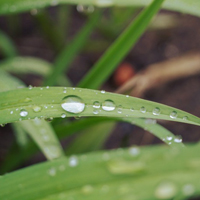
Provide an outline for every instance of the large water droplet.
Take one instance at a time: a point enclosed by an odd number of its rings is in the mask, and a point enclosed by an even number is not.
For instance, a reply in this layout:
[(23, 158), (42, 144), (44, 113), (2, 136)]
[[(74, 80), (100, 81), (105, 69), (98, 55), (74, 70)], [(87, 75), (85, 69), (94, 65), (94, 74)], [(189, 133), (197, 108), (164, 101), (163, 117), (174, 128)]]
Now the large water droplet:
[(154, 107), (153, 114), (154, 115), (159, 115), (160, 114), (160, 110), (157, 106), (155, 109)]
[(171, 182), (164, 182), (160, 184), (159, 184), (155, 191), (155, 196), (159, 199), (169, 199), (173, 198), (176, 194), (177, 190), (177, 188), (175, 184)]
[(175, 111), (171, 112), (170, 117), (170, 118), (175, 119), (177, 118), (177, 113), (178, 112)]
[(20, 116), (22, 117), (26, 117), (28, 115), (28, 111), (24, 109), (23, 108), (20, 112)]
[(99, 101), (95, 101), (93, 104), (93, 107), (96, 108), (100, 108), (100, 102)]
[(63, 100), (61, 104), (61, 107), (66, 111), (70, 113), (79, 113), (83, 112), (84, 108), (85, 108), (85, 104), (83, 103), (82, 99), (77, 96), (72, 96), (72, 95), (70, 96), (66, 96)]
[(78, 158), (75, 156), (71, 156), (69, 159), (69, 165), (70, 167), (74, 167), (78, 165)]
[(36, 113), (41, 111), (42, 109), (42, 107), (38, 106), (33, 106), (33, 111), (36, 112)]
[(102, 109), (106, 111), (111, 111), (115, 110), (115, 105), (113, 101), (111, 100), (105, 100), (102, 105)]

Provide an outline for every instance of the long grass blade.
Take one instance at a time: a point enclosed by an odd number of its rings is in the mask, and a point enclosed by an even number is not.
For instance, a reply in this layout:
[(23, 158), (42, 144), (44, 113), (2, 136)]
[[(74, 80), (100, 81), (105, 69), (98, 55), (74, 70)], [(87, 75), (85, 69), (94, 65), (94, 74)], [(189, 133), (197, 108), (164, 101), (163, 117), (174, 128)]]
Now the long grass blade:
[(177, 149), (170, 149), (160, 146), (139, 148), (135, 147), (125, 150), (121, 149), (108, 152), (101, 152), (65, 158), (32, 166), (22, 170), (8, 174), (0, 178), (0, 199), (15, 200), (42, 200), (73, 199), (85, 200), (92, 199), (128, 199), (160, 199), (174, 199), (181, 195), (183, 200), (190, 197), (200, 195), (200, 190), (199, 155), (199, 146), (191, 146), (180, 151)]
[(99, 88), (104, 81), (110, 76), (117, 66), (127, 54), (133, 46), (137, 41), (138, 39), (144, 32), (154, 15), (158, 12), (163, 2), (163, 0), (158, 0), (160, 1), (155, 0), (155, 1), (142, 11), (138, 16), (119, 37), (109, 48), (100, 59), (94, 66), (79, 83), (79, 87), (81, 87), (95, 89)]

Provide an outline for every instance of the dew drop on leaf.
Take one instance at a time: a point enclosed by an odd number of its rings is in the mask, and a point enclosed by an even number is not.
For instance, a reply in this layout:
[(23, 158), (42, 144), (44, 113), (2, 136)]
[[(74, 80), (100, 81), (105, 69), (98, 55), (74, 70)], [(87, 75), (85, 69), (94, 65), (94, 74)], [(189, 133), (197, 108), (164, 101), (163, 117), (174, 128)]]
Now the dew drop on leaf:
[(177, 143), (181, 143), (182, 141), (182, 137), (181, 136), (177, 136), (174, 138), (174, 142)]
[(122, 106), (120, 104), (117, 109), (117, 111), (120, 115), (122, 112)]
[(76, 156), (73, 156), (69, 157), (69, 165), (70, 167), (74, 167), (78, 165), (78, 158)]
[(171, 112), (170, 117), (170, 118), (175, 119), (177, 118), (177, 113), (178, 112), (175, 111)]
[(61, 115), (61, 118), (65, 118), (66, 116), (65, 112), (64, 114), (63, 112)]
[(113, 5), (113, 0), (96, 0), (96, 6), (101, 7), (108, 7)]
[(105, 90), (101, 90), (101, 93), (104, 94), (105, 92)]
[(28, 111), (24, 109), (23, 108), (20, 112), (20, 116), (22, 117), (26, 117), (28, 115)]
[(48, 170), (48, 174), (51, 176), (55, 176), (56, 174), (56, 169), (55, 168), (51, 168)]
[(93, 112), (93, 114), (97, 115), (98, 113), (99, 115), (99, 110), (98, 109), (94, 109)]
[(93, 104), (93, 108), (100, 108), (100, 102), (99, 101), (95, 101)]
[(160, 110), (157, 106), (155, 109), (154, 107), (153, 114), (154, 115), (159, 115), (160, 114)]
[(85, 108), (85, 104), (82, 100), (82, 99), (77, 96), (69, 95), (71, 96), (68, 96), (64, 97), (62, 101), (61, 106), (64, 110), (70, 113), (79, 113), (83, 112), (83, 111)]
[(130, 147), (129, 149), (129, 153), (131, 156), (135, 156), (134, 157), (139, 155), (140, 153), (140, 149), (137, 147)]
[(33, 106), (33, 111), (36, 112), (36, 113), (41, 111), (42, 109), (42, 107), (38, 106)]
[(102, 109), (106, 111), (111, 111), (115, 110), (115, 103), (111, 100), (105, 100), (102, 105)]
[(182, 191), (185, 196), (191, 196), (195, 193), (195, 189), (193, 185), (191, 184), (187, 184), (183, 186)]
[(145, 107), (141, 107), (140, 110), (142, 113), (146, 113), (146, 108)]

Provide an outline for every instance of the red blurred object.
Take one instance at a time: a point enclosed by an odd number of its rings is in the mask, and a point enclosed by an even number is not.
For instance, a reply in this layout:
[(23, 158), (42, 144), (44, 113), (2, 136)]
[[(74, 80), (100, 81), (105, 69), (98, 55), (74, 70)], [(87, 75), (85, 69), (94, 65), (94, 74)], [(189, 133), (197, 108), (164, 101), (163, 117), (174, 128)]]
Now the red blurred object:
[(122, 63), (117, 69), (114, 74), (113, 79), (116, 86), (120, 86), (122, 85), (129, 80), (135, 75), (135, 71), (133, 66), (129, 63)]

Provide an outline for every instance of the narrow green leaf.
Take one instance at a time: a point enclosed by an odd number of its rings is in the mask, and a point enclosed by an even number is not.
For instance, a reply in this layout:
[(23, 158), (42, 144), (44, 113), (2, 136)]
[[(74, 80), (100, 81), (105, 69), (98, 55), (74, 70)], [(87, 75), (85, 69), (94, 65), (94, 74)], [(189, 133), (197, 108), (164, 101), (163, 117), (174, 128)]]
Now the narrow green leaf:
[(1, 53), (7, 57), (12, 57), (16, 56), (17, 52), (17, 51), (12, 41), (11, 40), (4, 32), (0, 31), (0, 49)]
[[(41, 3), (41, 0), (28, 1), (26, 0), (1, 0), (0, 3), (0, 14), (8, 14), (20, 12), (28, 11), (34, 8), (43, 8), (49, 6), (54, 6), (58, 4), (76, 4), (93, 5), (101, 7), (116, 6), (129, 6), (140, 7), (148, 5), (151, 1), (151, 0), (122, 0), (111, 0), (107, 1), (99, 0), (58, 0), (43, 0)], [(198, 16), (200, 16), (199, 10), (200, 8), (200, 4), (199, 0), (166, 0), (164, 4), (163, 3), (163, 8), (166, 9), (182, 12)]]
[(100, 17), (100, 13), (99, 12), (95, 12), (92, 17), (91, 15), (89, 19), (89, 20), (77, 34), (73, 40), (73, 41), (66, 45), (66, 46), (61, 52), (57, 58), (54, 65), (54, 68), (44, 82), (43, 85), (47, 85), (51, 86), (55, 84), (59, 78), (69, 66), (69, 65), (74, 59), (78, 52), (80, 51), (87, 41), (87, 40), (98, 21)]
[[(52, 69), (52, 64), (44, 60), (38, 58), (32, 57), (13, 57), (15, 58), (7, 59), (5, 60), (0, 63), (0, 69), (2, 69), (6, 71), (11, 73), (22, 74), (28, 74), (28, 73), (46, 77), (47, 76), (49, 75)], [(57, 82), (60, 85), (71, 86), (71, 82), (65, 76), (61, 75)]]
[[(44, 118), (57, 117), (87, 116), (98, 116), (115, 117), (124, 118), (122, 117), (130, 118), (134, 117), (139, 118), (148, 118), (168, 120), (191, 124), (200, 125), (200, 119), (197, 117), (181, 110), (161, 104), (141, 99), (118, 94), (111, 93), (103, 91), (92, 90), (79, 88), (51, 87), (43, 87), (39, 88), (35, 87), (36, 88), (26, 88), (3, 92), (0, 93), (0, 122), (1, 124), (17, 121), (44, 117)], [(25, 110), (27, 114), (20, 113)]]
[(155, 0), (155, 1), (142, 11), (134, 20), (129, 26), (109, 48), (100, 59), (94, 66), (86, 75), (83, 79), (79, 84), (79, 87), (82, 87), (94, 89), (99, 88), (104, 81), (110, 76), (117, 66), (127, 54), (133, 46), (137, 41), (138, 39), (144, 32), (154, 15), (159, 11), (160, 7), (163, 2), (163, 0), (158, 0), (160, 1)]
[[(41, 121), (39, 118), (35, 118), (33, 122), (32, 120), (26, 121), (21, 121), (17, 123), (21, 125), (19, 126), (26, 131), (33, 139), (41, 149), (45, 156), (50, 160), (61, 157), (64, 155), (62, 148), (57, 138), (56, 139), (56, 135), (50, 125), (42, 119)], [(10, 76), (5, 72), (1, 70), (0, 75), (0, 85), (1, 91), (7, 90), (10, 91), (10, 89), (16, 88), (18, 86), (24, 86), (24, 84), (20, 82), (16, 79), (16, 80)], [(21, 110), (21, 114), (22, 116), (27, 114), (26, 110), (24, 110), (21, 108), (17, 108), (9, 112), (10, 116), (14, 114), (15, 111)], [(36, 106), (34, 107), (34, 111), (36, 112), (40, 111), (40, 107)], [(26, 96), (25, 102), (30, 102), (31, 100), (27, 97)], [(3, 118), (3, 114), (1, 117)]]
[(174, 199), (182, 194), (182, 199), (186, 199), (200, 194), (199, 153), (199, 146), (191, 146), (180, 151), (180, 149), (171, 149), (161, 146), (154, 146), (142, 148), (133, 147), (127, 150), (119, 149), (114, 151), (93, 153), (79, 156), (74, 156), (40, 164), (21, 170), (0, 177), (0, 199), (15, 200), (42, 200), (73, 199), (86, 200), (91, 199), (122, 199), (126, 200), (133, 199)]

